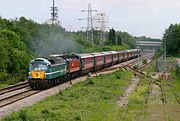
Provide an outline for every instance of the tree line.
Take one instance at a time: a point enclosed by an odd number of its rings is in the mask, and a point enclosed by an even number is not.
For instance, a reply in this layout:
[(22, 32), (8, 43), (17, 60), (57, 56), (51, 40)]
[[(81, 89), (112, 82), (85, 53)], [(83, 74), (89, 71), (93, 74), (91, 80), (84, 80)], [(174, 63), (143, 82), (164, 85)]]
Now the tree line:
[(179, 56), (180, 56), (180, 24), (171, 24), (165, 31), (165, 32), (163, 36), (163, 44), (164, 48), (166, 45), (166, 50), (168, 55)]
[(86, 41), (86, 32), (82, 31), (74, 32), (70, 32), (61, 27), (56, 25), (40, 24), (32, 20), (29, 20), (24, 17), (9, 20), (0, 17), (0, 66), (0, 81), (10, 75), (26, 74), (28, 65), (31, 59), (37, 57), (42, 56), (46, 56), (50, 54), (65, 53), (78, 53), (93, 52), (113, 50), (119, 50), (131, 48), (136, 48), (136, 42), (138, 38), (131, 35), (126, 32), (115, 31), (114, 29), (110, 29), (110, 31), (105, 32), (105, 41), (104, 46), (99, 46), (100, 41), (100, 37), (99, 35), (100, 31), (94, 31), (95, 35), (95, 43), (92, 45), (91, 41)]

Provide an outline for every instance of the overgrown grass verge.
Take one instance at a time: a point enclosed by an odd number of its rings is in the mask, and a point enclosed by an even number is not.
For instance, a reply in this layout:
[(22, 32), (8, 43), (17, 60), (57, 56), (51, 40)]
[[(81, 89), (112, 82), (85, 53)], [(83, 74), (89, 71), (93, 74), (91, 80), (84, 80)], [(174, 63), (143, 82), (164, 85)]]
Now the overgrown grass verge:
[(94, 78), (90, 78), (88, 79), (84, 82), (77, 84), (72, 87), (65, 90), (54, 96), (48, 98), (36, 104), (31, 107), (24, 109), (19, 112), (14, 113), (3, 119), (1, 120), (6, 121), (17, 121), (21, 120), (32, 121), (116, 121), (115, 115), (116, 117), (119, 110), (116, 103), (117, 102), (117, 98), (122, 94), (126, 86), (129, 85), (130, 81), (129, 81), (133, 74), (127, 71), (123, 71), (121, 70), (111, 74), (101, 75)]
[(146, 67), (144, 71), (148, 73), (156, 72), (157, 71), (156, 66), (156, 60), (153, 60), (153, 61), (150, 65)]
[(173, 81), (176, 87), (179, 94), (180, 94), (180, 68), (179, 70), (177, 66), (176, 68), (171, 71), (173, 77)]

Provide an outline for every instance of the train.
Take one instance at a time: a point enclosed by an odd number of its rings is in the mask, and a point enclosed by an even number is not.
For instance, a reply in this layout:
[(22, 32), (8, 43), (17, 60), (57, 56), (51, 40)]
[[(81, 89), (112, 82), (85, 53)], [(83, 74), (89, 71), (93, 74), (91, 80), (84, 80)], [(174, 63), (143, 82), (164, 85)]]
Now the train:
[(129, 49), (131, 50), (113, 51), (99, 52), (95, 53), (75, 54), (68, 55), (66, 54), (57, 54), (46, 56), (47, 57), (36, 58), (31, 61), (29, 65), (28, 82), (33, 89), (40, 89), (40, 90), (49, 88), (67, 81), (77, 77), (83, 75), (100, 70), (104, 68), (106, 68), (116, 64), (136, 58), (141, 55), (141, 50), (139, 49)]

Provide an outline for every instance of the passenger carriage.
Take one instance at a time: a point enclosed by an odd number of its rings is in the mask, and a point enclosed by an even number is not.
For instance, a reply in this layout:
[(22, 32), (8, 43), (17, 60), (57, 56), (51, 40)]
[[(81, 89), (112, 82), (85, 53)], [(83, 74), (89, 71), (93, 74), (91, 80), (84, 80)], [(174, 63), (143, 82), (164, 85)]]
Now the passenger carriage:
[(80, 59), (81, 60), (80, 63), (81, 63), (80, 68), (81, 74), (85, 74), (90, 72), (93, 71), (94, 63), (94, 56), (90, 54), (76, 54)]
[(119, 61), (119, 55), (117, 51), (110, 51), (110, 52), (112, 55), (112, 62), (113, 64), (117, 64)]
[(92, 53), (90, 54), (94, 56), (94, 71), (97, 70), (102, 69), (104, 67), (105, 61), (105, 57), (104, 59), (105, 54), (101, 53)]

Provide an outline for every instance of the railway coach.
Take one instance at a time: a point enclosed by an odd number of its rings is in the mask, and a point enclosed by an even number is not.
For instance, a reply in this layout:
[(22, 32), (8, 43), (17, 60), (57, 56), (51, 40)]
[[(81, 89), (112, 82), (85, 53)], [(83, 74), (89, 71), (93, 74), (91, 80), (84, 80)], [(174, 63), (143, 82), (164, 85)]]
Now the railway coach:
[(94, 64), (95, 60), (94, 62), (94, 56), (91, 54), (76, 54), (76, 57), (77, 55), (80, 59), (80, 64), (81, 62), (80, 66), (80, 70), (81, 72), (79, 73), (83, 74), (86, 74), (92, 71), (93, 71)]
[(104, 68), (105, 60), (104, 56), (106, 55), (102, 53), (92, 53), (92, 54), (94, 57), (94, 71), (99, 70), (103, 68)]
[(119, 61), (119, 55), (117, 51), (110, 51), (110, 52), (112, 55), (112, 64), (117, 64)]
[(104, 53), (104, 67), (107, 67), (112, 66), (113, 62), (113, 57), (111, 52), (102, 52), (103, 55)]

